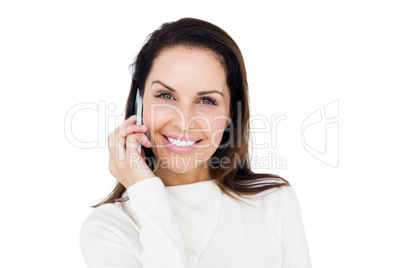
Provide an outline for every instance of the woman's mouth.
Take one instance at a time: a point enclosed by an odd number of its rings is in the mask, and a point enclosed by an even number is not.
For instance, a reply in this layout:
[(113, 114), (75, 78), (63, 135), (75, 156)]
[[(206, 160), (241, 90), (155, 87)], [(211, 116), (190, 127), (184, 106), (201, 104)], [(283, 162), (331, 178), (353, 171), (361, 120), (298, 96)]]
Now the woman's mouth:
[(165, 143), (167, 148), (171, 151), (178, 154), (186, 154), (191, 152), (197, 148), (194, 145), (198, 143), (203, 140), (196, 140), (192, 139), (194, 138), (181, 140), (166, 136), (162, 134)]

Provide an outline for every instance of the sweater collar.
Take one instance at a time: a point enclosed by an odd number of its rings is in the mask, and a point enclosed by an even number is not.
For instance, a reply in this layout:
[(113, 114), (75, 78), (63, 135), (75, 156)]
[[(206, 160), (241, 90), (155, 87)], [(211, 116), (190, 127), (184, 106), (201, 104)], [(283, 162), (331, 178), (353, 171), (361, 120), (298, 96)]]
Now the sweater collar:
[(171, 197), (189, 205), (197, 205), (201, 204), (206, 200), (214, 198), (214, 195), (218, 196), (221, 192), (221, 191), (216, 184), (215, 180), (209, 180), (205, 181), (202, 181), (188, 184), (171, 186), (165, 186), (166, 191)]
[[(222, 193), (220, 189), (217, 185), (215, 179), (210, 179), (212, 180), (203, 181), (187, 184), (171, 186), (165, 186), (165, 190), (170, 196), (180, 200), (187, 203), (190, 202), (195, 202), (199, 201), (207, 196), (211, 197), (210, 194), (220, 194)], [(122, 193), (122, 197), (127, 197), (128, 195), (126, 190)]]

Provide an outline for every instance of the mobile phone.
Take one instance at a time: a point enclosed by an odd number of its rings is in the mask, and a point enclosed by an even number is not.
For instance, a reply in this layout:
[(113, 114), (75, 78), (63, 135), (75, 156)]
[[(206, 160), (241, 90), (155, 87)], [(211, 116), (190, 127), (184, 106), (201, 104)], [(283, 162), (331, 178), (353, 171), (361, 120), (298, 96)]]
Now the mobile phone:
[[(136, 121), (136, 125), (142, 125), (142, 98), (140, 94), (139, 88), (137, 89), (136, 100), (136, 105), (135, 103), (136, 109), (136, 113), (137, 117)], [(141, 144), (142, 143), (138, 144), (137, 150), (138, 150), (141, 155)]]

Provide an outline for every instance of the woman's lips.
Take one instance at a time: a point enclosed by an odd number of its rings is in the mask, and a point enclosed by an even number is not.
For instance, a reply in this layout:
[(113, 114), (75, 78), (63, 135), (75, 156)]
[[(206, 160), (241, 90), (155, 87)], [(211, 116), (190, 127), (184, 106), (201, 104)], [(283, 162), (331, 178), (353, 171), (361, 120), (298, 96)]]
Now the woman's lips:
[(186, 137), (182, 135), (172, 134), (162, 134), (163, 136), (173, 139), (183, 141), (195, 141), (197, 142), (201, 140), (201, 139), (189, 137)]
[[(194, 146), (202, 140), (198, 140), (195, 144), (187, 146), (178, 146), (170, 142), (165, 135), (162, 135), (166, 146), (171, 152), (178, 154), (186, 154), (191, 152), (197, 148)], [(169, 137), (170, 139), (170, 136)]]

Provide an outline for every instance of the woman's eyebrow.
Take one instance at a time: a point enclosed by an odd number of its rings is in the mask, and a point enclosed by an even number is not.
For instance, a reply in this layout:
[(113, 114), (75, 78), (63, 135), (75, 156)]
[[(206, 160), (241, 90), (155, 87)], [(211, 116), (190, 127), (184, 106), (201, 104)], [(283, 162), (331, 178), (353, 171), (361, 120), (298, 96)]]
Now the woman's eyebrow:
[[(174, 93), (176, 92), (176, 90), (160, 81), (161, 80), (154, 80), (151, 85), (151, 87), (154, 83), (158, 83), (160, 84), (170, 91)], [(221, 97), (224, 97), (223, 93), (219, 91), (215, 90), (210, 90), (212, 91), (199, 91), (197, 94), (201, 96), (201, 95), (205, 95), (211, 93), (217, 93), (221, 95), (223, 96)]]

